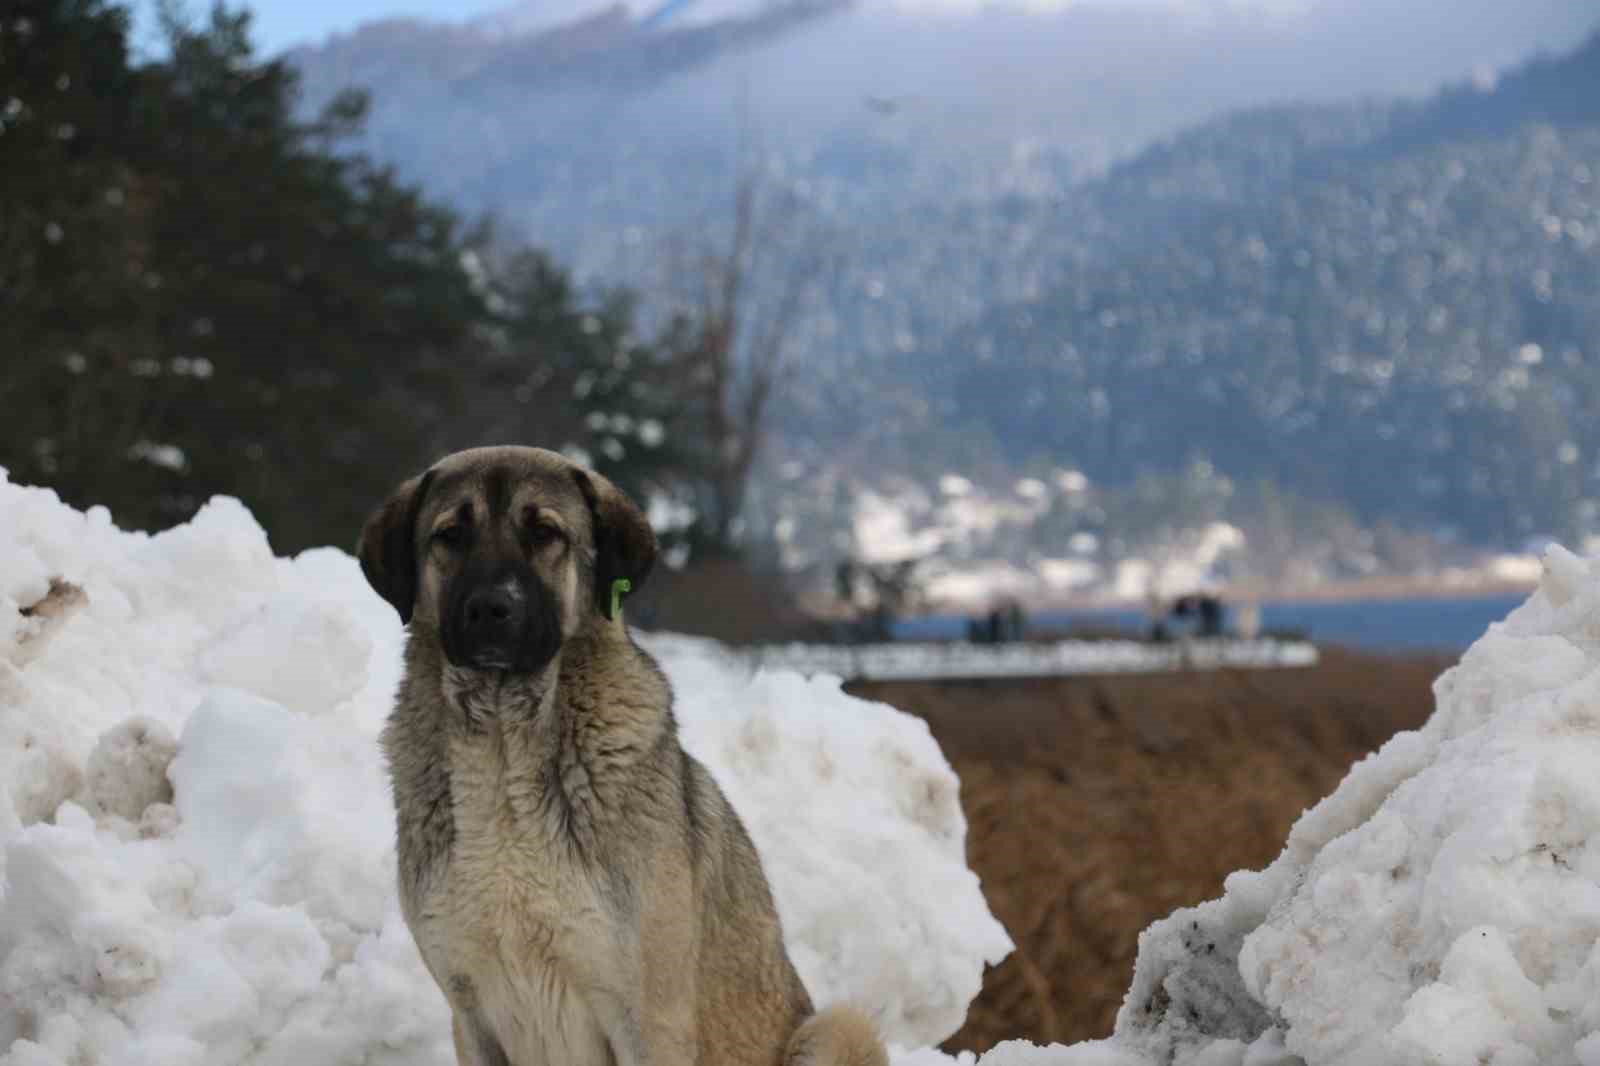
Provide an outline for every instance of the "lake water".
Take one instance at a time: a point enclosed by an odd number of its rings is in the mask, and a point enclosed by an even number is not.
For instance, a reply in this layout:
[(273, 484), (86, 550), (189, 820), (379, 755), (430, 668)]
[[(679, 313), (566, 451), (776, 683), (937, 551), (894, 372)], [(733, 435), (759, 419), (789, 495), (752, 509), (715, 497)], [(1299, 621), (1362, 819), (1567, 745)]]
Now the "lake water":
[[(1317, 643), (1336, 644), (1375, 652), (1462, 651), (1483, 634), (1491, 623), (1500, 620), (1527, 598), (1519, 594), (1461, 599), (1384, 599), (1332, 602), (1271, 602), (1261, 604), (1261, 625), (1264, 630), (1297, 630)], [(1143, 633), (1148, 623), (1142, 611), (1118, 609), (1040, 612), (1029, 617), (1030, 626), (1057, 630), (1075, 626), (1113, 628)], [(899, 639), (952, 639), (964, 636), (967, 619), (961, 616), (932, 616), (905, 620), (896, 626)]]

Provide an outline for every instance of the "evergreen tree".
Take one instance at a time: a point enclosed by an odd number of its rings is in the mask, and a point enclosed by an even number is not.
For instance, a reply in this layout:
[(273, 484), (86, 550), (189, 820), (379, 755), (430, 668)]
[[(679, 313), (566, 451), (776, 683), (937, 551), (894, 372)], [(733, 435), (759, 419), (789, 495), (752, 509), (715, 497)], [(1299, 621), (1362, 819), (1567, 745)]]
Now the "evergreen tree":
[(360, 98), (342, 96), (314, 123), (294, 119), (294, 74), (284, 63), (253, 58), (246, 15), (217, 7), (202, 29), (169, 21), (169, 57), (135, 68), (128, 63), (125, 14), (94, 0), (42, 0), (0, 30), (4, 99), (22, 101), (0, 131), (10, 176), (0, 200), (0, 283), (6, 360), (0, 378), (10, 409), (26, 412), (0, 431), (0, 459), (14, 479), (48, 483), (76, 504), (107, 503), (123, 524), (154, 527), (180, 520), (216, 491), (244, 495), (283, 549), (348, 538), (394, 474), (428, 456), (449, 409), (453, 382), (471, 359), (484, 318), (482, 292), (462, 262), (474, 239), (453, 215), (362, 157), (337, 151), (362, 119)]
[(0, 183), (0, 404), (8, 414), (0, 431), (0, 462), (14, 478), (45, 481), (93, 490), (103, 487), (96, 453), (132, 446), (123, 414), (150, 402), (145, 380), (129, 373), (150, 351), (130, 325), (141, 313), (139, 225), (147, 185), (130, 165), (133, 74), (128, 65), (126, 13), (95, 0), (44, 0), (13, 5), (0, 17), (0, 153), (6, 180)]
[(296, 75), (283, 61), (259, 61), (251, 51), (248, 14), (217, 6), (200, 27), (163, 8), (169, 47), (165, 57), (139, 65), (129, 61), (126, 13), (99, 0), (36, 0), (20, 14), (0, 16), (0, 140), (9, 178), (0, 191), (0, 401), (13, 416), (0, 424), (0, 462), (15, 480), (50, 485), (75, 505), (105, 504), (124, 526), (154, 528), (181, 521), (217, 492), (243, 497), (282, 551), (352, 540), (368, 510), (396, 480), (450, 449), (499, 441), (566, 447), (640, 497), (691, 495), (704, 428), (680, 354), (698, 326), (680, 321), (655, 341), (636, 336), (634, 302), (626, 292), (581, 295), (563, 270), (536, 250), (500, 254), (487, 223), (472, 227), (347, 146), (363, 120), (366, 100), (354, 92), (337, 97), (314, 122), (295, 118)]
[[(536, 443), (582, 455), (599, 471), (637, 497), (683, 497), (696, 460), (688, 444), (699, 432), (683, 399), (685, 388), (672, 335), (646, 341), (635, 334), (635, 300), (628, 291), (610, 291), (588, 300), (576, 290), (568, 273), (542, 252), (524, 248), (507, 257), (491, 274), (495, 328), (477, 378), (477, 393), (468, 407), (479, 440)], [(457, 439), (471, 439), (471, 427), (463, 427)]]

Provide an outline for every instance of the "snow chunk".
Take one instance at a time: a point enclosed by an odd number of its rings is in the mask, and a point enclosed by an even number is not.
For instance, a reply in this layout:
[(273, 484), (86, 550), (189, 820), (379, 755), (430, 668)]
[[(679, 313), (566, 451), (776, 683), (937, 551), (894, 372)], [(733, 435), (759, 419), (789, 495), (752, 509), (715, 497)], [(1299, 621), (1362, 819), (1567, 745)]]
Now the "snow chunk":
[(302, 602), (290, 597), (280, 597), (265, 604), (238, 625), (230, 628), (201, 652), (200, 676), (209, 682), (236, 687), (291, 709), (310, 711), (337, 707), (363, 689), (372, 642), (358, 620), (337, 602)]
[(90, 754), (87, 763), (86, 792), (91, 809), (136, 823), (151, 805), (171, 803), (172, 788), (166, 772), (176, 753), (176, 744), (170, 732), (159, 723), (146, 718), (133, 718), (122, 723), (102, 735)]

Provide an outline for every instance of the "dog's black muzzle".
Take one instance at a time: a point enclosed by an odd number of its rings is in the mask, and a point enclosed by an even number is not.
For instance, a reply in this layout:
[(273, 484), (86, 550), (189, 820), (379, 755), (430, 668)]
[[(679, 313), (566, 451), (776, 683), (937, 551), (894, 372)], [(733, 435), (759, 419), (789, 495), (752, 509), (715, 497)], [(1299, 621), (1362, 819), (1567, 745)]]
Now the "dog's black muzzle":
[(535, 673), (548, 664), (559, 649), (562, 640), (559, 611), (554, 594), (531, 574), (503, 571), (481, 576), (465, 574), (456, 581), (443, 629), (444, 646), (447, 658), (454, 666), (514, 673)]

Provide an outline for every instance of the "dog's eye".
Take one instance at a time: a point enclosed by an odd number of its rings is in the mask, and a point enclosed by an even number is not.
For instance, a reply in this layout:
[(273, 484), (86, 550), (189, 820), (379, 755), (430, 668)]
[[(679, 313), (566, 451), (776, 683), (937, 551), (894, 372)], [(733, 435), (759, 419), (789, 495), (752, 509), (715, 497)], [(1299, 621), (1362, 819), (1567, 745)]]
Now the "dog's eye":
[(558, 541), (562, 536), (560, 530), (553, 526), (545, 523), (535, 523), (529, 527), (527, 535), (530, 543), (533, 547), (543, 547)]
[(466, 531), (463, 525), (457, 524), (452, 524), (436, 531), (433, 535), (433, 541), (447, 548), (454, 550), (464, 545), (466, 538)]

